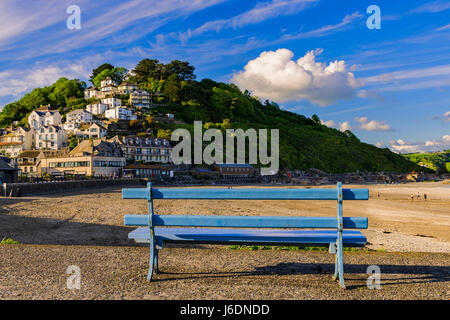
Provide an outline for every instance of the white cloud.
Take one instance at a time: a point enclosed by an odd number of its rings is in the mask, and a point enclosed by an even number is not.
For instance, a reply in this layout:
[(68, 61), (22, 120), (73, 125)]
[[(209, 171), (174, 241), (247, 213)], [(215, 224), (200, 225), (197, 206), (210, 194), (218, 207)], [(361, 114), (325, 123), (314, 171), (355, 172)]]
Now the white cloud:
[(448, 111), (443, 114), (444, 120), (450, 122), (450, 111)]
[(390, 131), (392, 130), (389, 125), (383, 121), (370, 120), (366, 117), (355, 117), (356, 121), (360, 124), (358, 128), (365, 131)]
[(413, 12), (420, 13), (426, 12), (430, 13), (434, 13), (444, 11), (450, 9), (450, 3), (446, 1), (436, 0), (438, 1), (434, 1), (428, 2), (420, 6), (414, 10), (413, 11)]
[(179, 34), (180, 39), (184, 41), (193, 36), (197, 36), (209, 31), (214, 31), (218, 32), (224, 29), (235, 28), (233, 29), (241, 28), (247, 25), (259, 23), (263, 21), (285, 15), (291, 15), (303, 10), (310, 4), (319, 1), (317, 0), (273, 0), (269, 2), (259, 3), (252, 9), (234, 17), (227, 19), (216, 20), (207, 22), (195, 29)]
[(281, 37), (281, 41), (296, 40), (317, 37), (322, 37), (345, 29), (349, 27), (353, 22), (358, 21), (365, 16), (357, 11), (351, 14), (346, 15), (339, 23), (332, 25), (328, 25), (312, 30), (295, 34), (286, 34)]
[(437, 31), (442, 31), (450, 29), (450, 24), (446, 24), (448, 25), (445, 25), (434, 30)]
[(31, 91), (32, 89), (50, 85), (60, 78), (65, 77), (69, 79), (86, 79), (94, 67), (98, 65), (99, 62), (104, 61), (103, 56), (94, 56), (82, 60), (78, 63), (66, 64), (62, 62), (58, 64), (45, 65), (37, 65), (29, 69), (19, 70), (7, 70), (0, 73), (0, 100), (5, 101), (8, 99), (11, 101), (21, 98), (26, 93)]
[(399, 138), (397, 141), (390, 141), (389, 145), (391, 150), (398, 153), (408, 153), (425, 152), (429, 152), (445, 150), (450, 148), (450, 135), (445, 135), (438, 139), (434, 140), (430, 140), (423, 142), (407, 142)]
[(324, 125), (328, 127), (337, 129), (343, 132), (347, 130), (351, 130), (351, 126), (349, 122), (350, 121), (346, 121), (341, 123), (337, 123), (333, 120), (331, 120), (325, 121), (321, 120), (322, 125)]
[(335, 128), (336, 127), (336, 123), (332, 120), (325, 121), (321, 120), (321, 124), (331, 128)]
[(339, 130), (343, 132), (347, 130), (351, 130), (351, 127), (349, 121), (346, 121), (342, 123), (339, 126)]
[(350, 99), (355, 95), (356, 89), (362, 84), (348, 69), (344, 61), (335, 60), (327, 65), (316, 61), (316, 57), (323, 51), (321, 49), (309, 51), (302, 57), (296, 61), (292, 60), (294, 53), (287, 49), (279, 49), (276, 51), (266, 51), (261, 53), (259, 57), (248, 62), (243, 71), (235, 74), (231, 81), (243, 90), (248, 89), (255, 95), (261, 98), (282, 102), (289, 101), (295, 101), (306, 99), (321, 106), (325, 106), (342, 99)]

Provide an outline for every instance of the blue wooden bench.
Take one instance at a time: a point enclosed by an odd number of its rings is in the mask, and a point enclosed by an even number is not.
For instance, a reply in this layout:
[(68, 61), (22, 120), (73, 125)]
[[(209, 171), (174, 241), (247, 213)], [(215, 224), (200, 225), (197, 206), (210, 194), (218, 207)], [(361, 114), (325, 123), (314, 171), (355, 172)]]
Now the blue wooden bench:
[[(150, 258), (148, 280), (152, 280), (153, 272), (158, 273), (158, 251), (167, 243), (244, 245), (297, 246), (328, 246), (330, 253), (335, 254), (335, 268), (334, 279), (339, 279), (340, 286), (344, 288), (343, 251), (344, 246), (360, 247), (366, 245), (366, 239), (359, 231), (343, 229), (366, 229), (368, 225), (368, 219), (364, 217), (343, 217), (343, 200), (368, 200), (369, 194), (368, 189), (342, 189), (340, 181), (335, 189), (243, 188), (230, 189), (224, 188), (152, 188), (150, 183), (144, 188), (122, 189), (122, 199), (146, 199), (148, 203), (148, 215), (125, 215), (124, 222), (126, 226), (142, 226), (129, 233), (129, 237), (137, 242), (150, 244)], [(242, 200), (333, 200), (337, 201), (337, 217), (264, 216), (228, 216), (206, 215), (154, 215), (153, 199), (211, 199)], [(315, 230), (295, 230), (306, 228)]]

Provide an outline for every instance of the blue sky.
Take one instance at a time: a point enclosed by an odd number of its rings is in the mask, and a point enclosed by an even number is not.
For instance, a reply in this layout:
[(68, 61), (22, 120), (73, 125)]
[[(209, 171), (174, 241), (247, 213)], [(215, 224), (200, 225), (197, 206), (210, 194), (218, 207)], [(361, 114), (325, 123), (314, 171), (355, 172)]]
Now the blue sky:
[[(315, 113), (329, 126), (344, 130), (349, 128), (363, 141), (392, 149), (397, 152), (434, 151), (450, 147), (450, 1), (388, 1), (276, 0), (254, 1), (222, 0), (139, 0), (121, 1), (61, 0), (57, 1), (37, 0), (21, 1), (2, 1), (0, 7), (0, 107), (15, 100), (34, 88), (51, 84), (61, 76), (87, 80), (92, 69), (105, 62), (131, 69), (143, 58), (155, 58), (166, 63), (173, 59), (187, 60), (195, 66), (198, 79), (206, 78), (235, 83), (261, 97), (276, 101), (285, 109), (309, 116)], [(81, 30), (68, 30), (66, 8), (71, 5), (78, 5), (81, 10)], [(368, 29), (365, 22), (371, 14), (366, 12), (369, 5), (378, 5), (381, 10), (381, 29)]]

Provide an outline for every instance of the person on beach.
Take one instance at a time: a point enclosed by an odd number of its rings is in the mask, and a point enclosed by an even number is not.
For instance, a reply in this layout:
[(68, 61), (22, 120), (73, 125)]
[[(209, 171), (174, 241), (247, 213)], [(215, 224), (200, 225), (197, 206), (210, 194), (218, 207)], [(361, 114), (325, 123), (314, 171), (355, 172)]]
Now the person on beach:
[(424, 199), (426, 202), (427, 198), (427, 195), (425, 193), (424, 195)]
[(377, 196), (379, 200), (380, 197), (380, 192), (377, 192)]
[(414, 198), (413, 194), (410, 195), (412, 201)]
[(417, 195), (417, 199), (420, 200), (420, 195), (418, 191)]

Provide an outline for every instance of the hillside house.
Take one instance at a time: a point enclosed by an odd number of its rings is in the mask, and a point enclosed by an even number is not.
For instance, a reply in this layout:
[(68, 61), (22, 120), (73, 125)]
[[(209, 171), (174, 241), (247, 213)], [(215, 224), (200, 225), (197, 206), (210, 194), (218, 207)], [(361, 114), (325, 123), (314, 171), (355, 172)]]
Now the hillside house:
[(143, 90), (136, 90), (130, 93), (129, 104), (133, 106), (133, 107), (137, 107), (150, 108), (150, 95), (147, 91)]
[(28, 123), (29, 127), (36, 130), (42, 127), (40, 126), (45, 126), (54, 125), (59, 126), (62, 124), (61, 119), (61, 114), (56, 110), (50, 110), (50, 106), (41, 106), (41, 108), (32, 111), (28, 118)]
[(48, 149), (57, 150), (68, 146), (68, 138), (67, 134), (63, 128), (59, 126), (53, 125), (49, 125), (47, 126), (43, 126), (38, 130), (36, 132), (36, 141), (35, 143), (36, 149)]
[(22, 151), (27, 150), (32, 150), (35, 146), (35, 130), (28, 128), (20, 127), (8, 134), (0, 136), (0, 153), (8, 156), (14, 158), (18, 156)]

